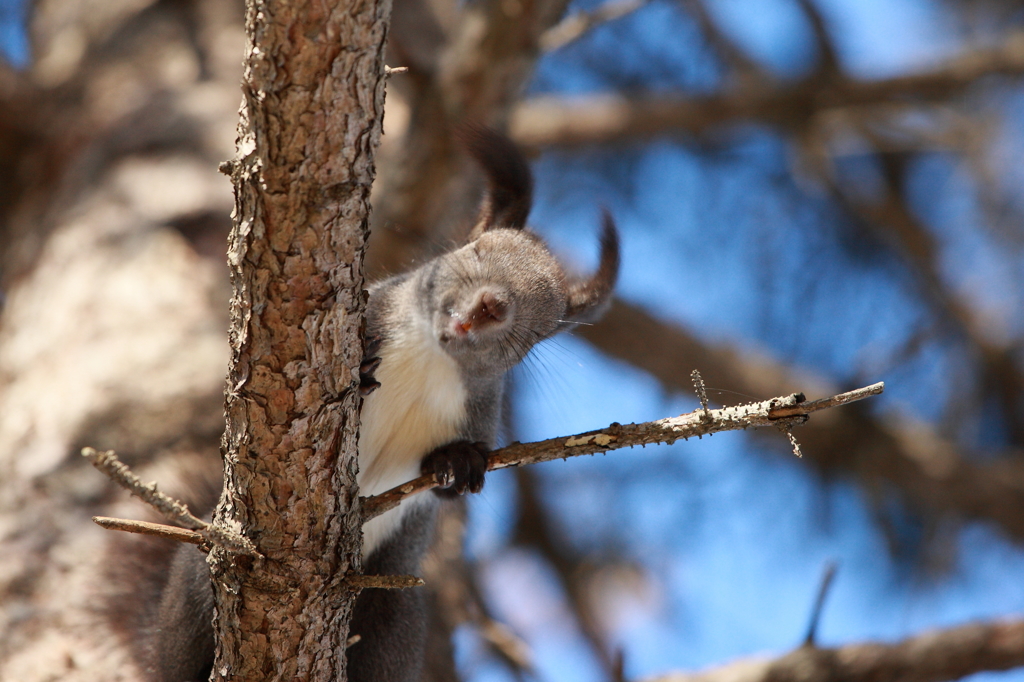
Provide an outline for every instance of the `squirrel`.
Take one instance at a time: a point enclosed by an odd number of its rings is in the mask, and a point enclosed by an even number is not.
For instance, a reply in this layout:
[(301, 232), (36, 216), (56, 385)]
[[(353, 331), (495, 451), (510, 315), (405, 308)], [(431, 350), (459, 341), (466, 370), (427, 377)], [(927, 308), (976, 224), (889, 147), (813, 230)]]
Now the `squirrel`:
[[(604, 213), (599, 267), (591, 277), (582, 280), (569, 276), (540, 237), (525, 228), (532, 201), (533, 179), (527, 163), (512, 141), (488, 128), (465, 125), (457, 135), (487, 176), (487, 191), (467, 244), (411, 270), (368, 287), (365, 358), (360, 367), (360, 392), (364, 394), (358, 450), (360, 494), (370, 497), (423, 474), (433, 475), (441, 487), (432, 494), (421, 494), (366, 523), (363, 529), (363, 572), (376, 575), (415, 574), (429, 545), (439, 497), (482, 490), (489, 451), (495, 446), (504, 399), (506, 374), (539, 342), (599, 314), (616, 284), (619, 262), (618, 235), (610, 214)], [(149, 578), (136, 578), (146, 605), (122, 620), (132, 655), (151, 682), (200, 682), (208, 679), (214, 659), (213, 594), (206, 558), (193, 547), (181, 545), (170, 553), (149, 552), (167, 569), (147, 568)], [(413, 682), (421, 678), (427, 615), (421, 590), (368, 589), (356, 599), (350, 633), (361, 638), (347, 650), (349, 682)]]

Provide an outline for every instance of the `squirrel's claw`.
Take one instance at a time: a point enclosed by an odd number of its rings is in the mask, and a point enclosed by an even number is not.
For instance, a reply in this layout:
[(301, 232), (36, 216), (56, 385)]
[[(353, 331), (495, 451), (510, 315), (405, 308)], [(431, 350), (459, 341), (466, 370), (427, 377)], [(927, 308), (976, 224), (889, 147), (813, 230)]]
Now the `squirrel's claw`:
[(421, 466), (422, 474), (434, 476), (440, 488), (437, 492), (445, 497), (468, 492), (476, 493), (482, 490), (484, 483), (484, 476), (487, 469), (487, 456), (490, 450), (485, 443), (466, 441), (456, 441), (436, 448), (423, 458)]

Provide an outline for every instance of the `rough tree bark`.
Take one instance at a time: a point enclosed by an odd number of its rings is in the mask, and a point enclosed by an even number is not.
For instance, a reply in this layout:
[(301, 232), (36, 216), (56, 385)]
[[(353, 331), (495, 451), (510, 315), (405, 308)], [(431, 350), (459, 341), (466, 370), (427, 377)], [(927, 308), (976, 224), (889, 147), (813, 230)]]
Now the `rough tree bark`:
[(214, 677), (235, 680), (344, 680), (344, 645), (355, 591), (346, 586), (345, 575), (359, 566), (360, 522), (355, 474), (359, 399), (357, 390), (363, 306), (361, 267), (374, 171), (374, 151), (380, 140), (384, 93), (383, 55), (390, 0), (369, 0), (359, 3), (249, 2), (246, 19), (248, 40), (236, 160), (229, 164), (237, 198), (228, 254), (233, 286), (230, 330), (231, 354), (226, 405), (225, 492), (215, 520), (239, 528), (255, 542), (263, 558), (251, 562), (217, 548), (211, 554), (218, 610), (215, 625), (219, 637)]

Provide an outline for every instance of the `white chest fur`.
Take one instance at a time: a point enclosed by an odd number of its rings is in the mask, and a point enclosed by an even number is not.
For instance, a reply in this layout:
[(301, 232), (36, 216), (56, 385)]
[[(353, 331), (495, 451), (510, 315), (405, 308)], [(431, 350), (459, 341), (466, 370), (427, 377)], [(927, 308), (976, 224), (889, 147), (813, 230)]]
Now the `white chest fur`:
[[(466, 420), (466, 392), (455, 361), (438, 346), (428, 328), (405, 330), (388, 341), (381, 351), (382, 362), (374, 375), (382, 386), (364, 400), (362, 411), (359, 447), (359, 483), (361, 495), (367, 496), (379, 493), (419, 476), (421, 458), (435, 448), (457, 438)], [(372, 520), (364, 526), (363, 555), (367, 556), (397, 528), (404, 512), (411, 505), (429, 500), (425, 494), (408, 499), (403, 505)]]

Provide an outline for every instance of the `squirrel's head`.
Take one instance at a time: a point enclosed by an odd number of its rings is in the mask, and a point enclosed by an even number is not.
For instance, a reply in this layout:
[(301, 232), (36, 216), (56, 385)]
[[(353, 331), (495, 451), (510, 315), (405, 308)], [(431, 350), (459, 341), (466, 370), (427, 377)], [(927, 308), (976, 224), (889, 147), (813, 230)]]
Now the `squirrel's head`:
[(503, 373), (519, 363), (536, 343), (576, 323), (597, 318), (610, 296), (618, 274), (619, 258), (617, 230), (609, 213), (604, 211), (600, 264), (592, 277), (581, 279), (568, 274), (541, 238), (524, 228), (531, 203), (532, 179), (528, 165), (510, 140), (488, 129), (468, 126), (459, 131), (462, 141), (488, 174), (488, 191), (468, 244), (431, 262), (420, 293), (431, 299), (425, 309), (433, 311), (432, 329), (439, 344), (460, 363), (472, 365), (476, 371)]

